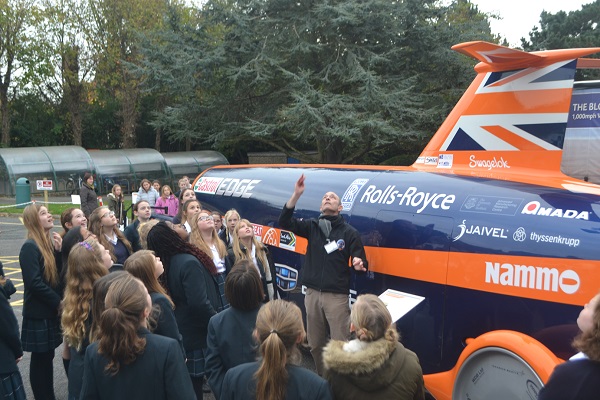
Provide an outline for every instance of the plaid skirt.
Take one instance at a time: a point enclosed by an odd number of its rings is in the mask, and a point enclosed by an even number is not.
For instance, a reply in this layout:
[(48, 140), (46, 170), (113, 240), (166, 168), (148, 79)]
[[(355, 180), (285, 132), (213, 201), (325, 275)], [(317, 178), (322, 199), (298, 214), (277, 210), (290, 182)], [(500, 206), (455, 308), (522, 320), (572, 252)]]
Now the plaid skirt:
[(0, 374), (0, 400), (26, 400), (26, 395), (25, 390), (20, 372), (17, 371), (11, 374)]
[(196, 378), (205, 376), (205, 355), (207, 351), (207, 347), (202, 349), (199, 349), (190, 351), (186, 351), (186, 365), (189, 373), (191, 377)]
[(58, 347), (63, 341), (62, 332), (58, 318), (46, 319), (32, 319), (23, 317), (23, 320), (21, 334), (21, 340), (24, 351), (31, 352), (47, 352), (52, 351)]
[(221, 304), (218, 308), (217, 312), (220, 312), (230, 307), (230, 305), (225, 295), (224, 289), (225, 283), (225, 278), (226, 274), (224, 273), (220, 273), (215, 276), (215, 279), (217, 284), (221, 302)]

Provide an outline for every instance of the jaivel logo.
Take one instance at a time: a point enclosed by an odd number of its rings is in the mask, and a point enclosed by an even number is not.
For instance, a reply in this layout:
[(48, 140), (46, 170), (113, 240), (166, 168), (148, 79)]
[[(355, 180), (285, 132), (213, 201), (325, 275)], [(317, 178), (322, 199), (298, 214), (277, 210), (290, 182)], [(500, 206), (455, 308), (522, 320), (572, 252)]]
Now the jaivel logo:
[(460, 232), (452, 241), (458, 241), (464, 234), (471, 235), (482, 236), (499, 238), (503, 239), (507, 238), (506, 234), (506, 230), (502, 228), (491, 227), (479, 225), (466, 225), (466, 219), (461, 222), (463, 223), (458, 226), (460, 228)]
[(581, 211), (569, 209), (563, 211), (563, 209), (555, 209), (551, 207), (542, 207), (539, 201), (532, 201), (527, 203), (522, 210), (522, 214), (526, 214), (542, 216), (556, 217), (563, 218), (576, 219), (589, 220), (589, 211)]

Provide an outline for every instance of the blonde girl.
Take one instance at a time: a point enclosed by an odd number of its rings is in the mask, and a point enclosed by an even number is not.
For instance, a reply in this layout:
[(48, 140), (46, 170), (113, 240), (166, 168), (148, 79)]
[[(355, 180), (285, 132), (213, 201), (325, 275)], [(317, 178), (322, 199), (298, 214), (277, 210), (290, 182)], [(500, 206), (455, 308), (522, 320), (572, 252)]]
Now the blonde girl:
[(35, 203), (27, 206), (23, 212), (23, 222), (27, 230), (27, 239), (21, 248), (19, 258), (24, 286), (23, 320), (22, 325), (21, 339), (24, 351), (31, 352), (30, 372), (29, 376), (34, 397), (54, 399), (53, 376), (53, 361), (55, 349), (63, 341), (58, 316), (61, 299), (60, 294), (60, 272), (61, 264), (60, 251), (62, 244), (62, 237), (57, 233), (51, 231), (53, 227), (53, 217), (43, 205)]
[(219, 291), (223, 305), (223, 309), (229, 308), (229, 304), (225, 295), (224, 289), (226, 272), (227, 272), (226, 259), (227, 251), (224, 244), (219, 238), (214, 227), (214, 222), (212, 214), (206, 210), (202, 210), (197, 214), (193, 215), (190, 224), (192, 228), (190, 235), (190, 242), (212, 258), (218, 273), (215, 277), (218, 284)]
[(241, 260), (251, 260), (260, 274), (263, 285), (263, 289), (266, 295), (265, 302), (278, 297), (277, 290), (275, 265), (271, 258), (267, 247), (258, 241), (254, 234), (253, 225), (246, 219), (241, 219), (234, 228), (233, 233), (233, 238), (231, 246), (228, 250), (227, 265), (230, 266)]
[(398, 341), (399, 337), (391, 316), (384, 303), (376, 296), (372, 294), (359, 295), (352, 308), (350, 330), (356, 332), (356, 339), (348, 342), (331, 340), (324, 349), (323, 358), (325, 369), (324, 375), (331, 385), (335, 398), (352, 400), (370, 397), (383, 400), (425, 400), (422, 371), (416, 354), (406, 348)]
[(79, 399), (82, 383), (84, 358), (86, 349), (90, 342), (91, 317), (91, 304), (94, 284), (96, 280), (108, 274), (108, 268), (113, 264), (109, 252), (96, 240), (91, 238), (75, 244), (71, 250), (68, 259), (68, 267), (66, 277), (66, 286), (61, 320), (64, 338), (69, 348), (70, 358), (68, 377), (68, 387), (69, 399)]

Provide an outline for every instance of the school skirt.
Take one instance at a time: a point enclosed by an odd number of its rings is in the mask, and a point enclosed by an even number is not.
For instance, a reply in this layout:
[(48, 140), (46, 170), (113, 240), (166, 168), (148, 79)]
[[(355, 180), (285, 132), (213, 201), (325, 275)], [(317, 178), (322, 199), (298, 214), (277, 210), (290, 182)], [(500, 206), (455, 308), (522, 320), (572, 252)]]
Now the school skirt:
[(58, 318), (46, 319), (32, 319), (24, 317), (23, 320), (21, 334), (21, 340), (24, 351), (31, 352), (39, 352), (39, 353), (52, 351), (55, 349), (62, 343), (63, 339), (60, 324)]
[(9, 374), (0, 374), (0, 400), (26, 400), (26, 395), (25, 390), (20, 372), (19, 371)]
[(192, 378), (204, 377), (205, 373), (205, 355), (207, 351), (207, 348), (201, 349), (186, 351), (186, 365), (189, 373)]

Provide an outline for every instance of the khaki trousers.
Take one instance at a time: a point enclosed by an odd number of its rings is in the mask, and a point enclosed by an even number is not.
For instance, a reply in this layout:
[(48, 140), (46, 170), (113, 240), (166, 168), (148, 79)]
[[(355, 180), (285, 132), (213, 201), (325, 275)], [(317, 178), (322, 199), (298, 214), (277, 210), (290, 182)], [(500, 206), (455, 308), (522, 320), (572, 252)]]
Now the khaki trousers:
[(305, 298), (305, 306), (307, 318), (307, 338), (316, 368), (318, 374), (322, 376), (324, 368), (322, 360), (322, 353), (323, 349), (330, 339), (346, 341), (350, 338), (350, 318), (349, 295), (345, 294), (326, 292), (322, 292), (307, 287)]

